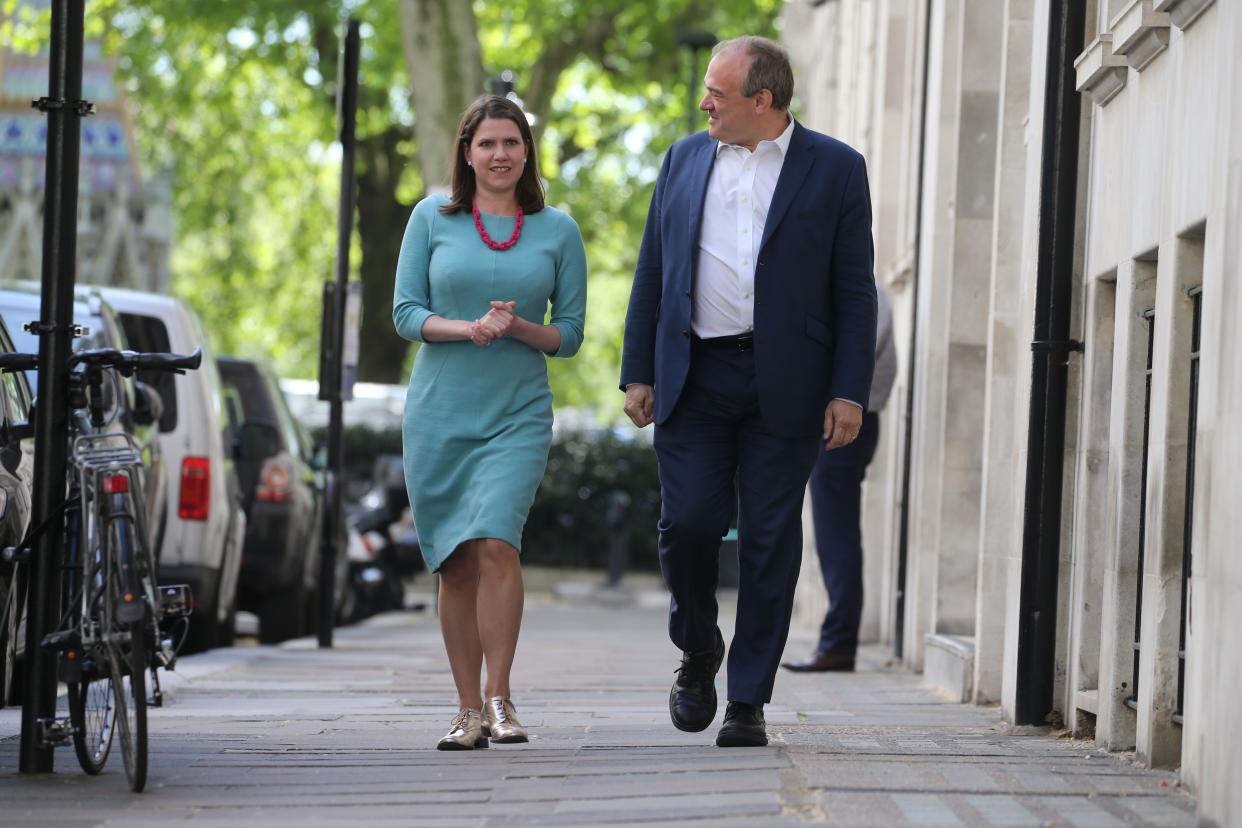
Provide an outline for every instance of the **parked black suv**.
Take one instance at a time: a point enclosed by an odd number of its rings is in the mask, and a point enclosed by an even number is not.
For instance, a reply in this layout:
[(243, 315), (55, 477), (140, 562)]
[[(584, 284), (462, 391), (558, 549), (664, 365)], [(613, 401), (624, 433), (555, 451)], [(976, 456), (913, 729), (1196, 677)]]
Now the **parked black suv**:
[[(218, 361), (227, 404), (235, 409), (239, 425), (236, 467), (248, 519), (239, 582), (240, 607), (258, 614), (260, 641), (270, 643), (286, 640), (315, 630), (317, 621), (320, 544), (325, 493), (325, 474), (316, 460), (308, 435), (292, 415), (272, 371), (250, 360), (222, 356)], [(337, 579), (338, 594), (343, 587), (345, 555), (340, 555)]]

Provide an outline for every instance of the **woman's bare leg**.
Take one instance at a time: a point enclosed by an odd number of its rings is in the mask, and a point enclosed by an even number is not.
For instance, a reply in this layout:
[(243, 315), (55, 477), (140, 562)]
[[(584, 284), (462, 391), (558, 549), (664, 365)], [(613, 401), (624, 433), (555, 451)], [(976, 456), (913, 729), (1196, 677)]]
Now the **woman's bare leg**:
[(510, 697), (510, 675), (520, 629), (524, 599), (524, 590), (518, 552), (512, 545), (498, 539), (488, 538), (478, 541), (479, 594), (482, 598), (477, 605), (477, 627), (487, 668), (485, 698)]
[(439, 616), (442, 633), (454, 680), (459, 696), (459, 708), (481, 710), (480, 682), (483, 654), (476, 606), (480, 583), (480, 566), (479, 541), (467, 541), (458, 547), (439, 569)]

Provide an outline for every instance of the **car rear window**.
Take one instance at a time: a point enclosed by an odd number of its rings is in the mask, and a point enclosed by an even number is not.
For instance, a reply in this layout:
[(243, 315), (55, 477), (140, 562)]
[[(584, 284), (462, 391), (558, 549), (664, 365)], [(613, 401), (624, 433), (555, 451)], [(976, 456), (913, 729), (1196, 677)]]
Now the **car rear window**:
[(276, 425), (278, 416), (263, 378), (255, 367), (242, 363), (222, 361), (219, 365), (221, 375), (225, 385), (235, 389), (240, 402), (243, 421), (264, 421)]
[(226, 386), (232, 389), (240, 403), (243, 421), (254, 421), (265, 422), (279, 429), (283, 436), (284, 446), (290, 453), (306, 457), (307, 446), (302, 445), (303, 438), (278, 385), (253, 363), (222, 360), (219, 364), (222, 378)]
[[(160, 319), (138, 314), (120, 313), (120, 319), (129, 347), (137, 351), (171, 353), (170, 340), (166, 326)], [(161, 432), (168, 432), (176, 429), (178, 412), (174, 379), (175, 375), (167, 372), (141, 370), (136, 373), (138, 379), (156, 390), (163, 404), (163, 413), (160, 419), (159, 426)]]

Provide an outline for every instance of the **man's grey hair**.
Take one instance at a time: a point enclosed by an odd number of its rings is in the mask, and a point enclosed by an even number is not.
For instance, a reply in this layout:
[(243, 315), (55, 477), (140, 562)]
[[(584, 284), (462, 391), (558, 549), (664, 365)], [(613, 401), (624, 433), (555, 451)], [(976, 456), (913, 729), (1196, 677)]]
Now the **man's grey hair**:
[(746, 35), (719, 42), (713, 49), (712, 55), (716, 56), (726, 51), (740, 48), (752, 59), (743, 82), (742, 95), (752, 97), (763, 89), (768, 89), (772, 95), (774, 108), (781, 111), (787, 110), (792, 98), (794, 83), (793, 73), (788, 53), (777, 43), (765, 37)]

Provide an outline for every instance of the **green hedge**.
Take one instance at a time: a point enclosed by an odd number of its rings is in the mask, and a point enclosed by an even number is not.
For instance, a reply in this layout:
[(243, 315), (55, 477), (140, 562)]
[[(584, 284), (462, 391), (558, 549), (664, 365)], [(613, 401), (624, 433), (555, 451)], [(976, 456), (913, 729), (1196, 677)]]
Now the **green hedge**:
[[(379, 429), (361, 425), (347, 425), (344, 430), (343, 441), (343, 449), (346, 478), (351, 481), (370, 481), (374, 468), (375, 460), (383, 454), (402, 454), (402, 436), (400, 428), (388, 429)], [(326, 427), (313, 429), (313, 436), (316, 444), (327, 445)]]
[[(647, 442), (623, 442), (612, 436), (590, 436), (575, 433), (553, 442), (548, 466), (526, 526), (523, 559), (540, 564), (607, 568), (610, 544), (615, 540), (625, 545), (628, 569), (657, 571), (656, 528), (660, 505), (657, 465), (654, 450)], [(613, 510), (616, 493), (622, 494), (624, 506)]]
[[(607, 433), (601, 436), (573, 433), (554, 441), (550, 452), (548, 466), (527, 523), (523, 543), (523, 561), (532, 564), (553, 566), (607, 568), (610, 543), (624, 543), (628, 569), (657, 571), (656, 530), (660, 504), (656, 457), (648, 442), (624, 442)], [(345, 427), (344, 442), (347, 492), (361, 494), (370, 479), (376, 458), (382, 454), (401, 454), (401, 433), (399, 429), (376, 429), (358, 425)], [(314, 429), (316, 442), (326, 442), (325, 428)], [(623, 507), (613, 509), (617, 492), (621, 494)]]

